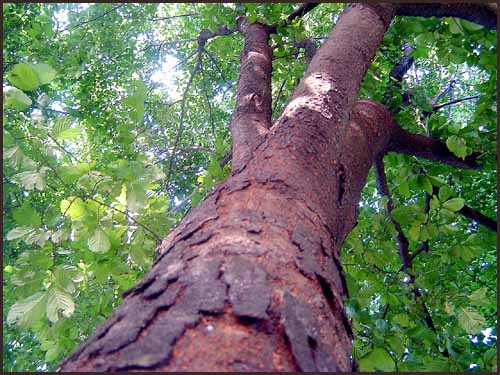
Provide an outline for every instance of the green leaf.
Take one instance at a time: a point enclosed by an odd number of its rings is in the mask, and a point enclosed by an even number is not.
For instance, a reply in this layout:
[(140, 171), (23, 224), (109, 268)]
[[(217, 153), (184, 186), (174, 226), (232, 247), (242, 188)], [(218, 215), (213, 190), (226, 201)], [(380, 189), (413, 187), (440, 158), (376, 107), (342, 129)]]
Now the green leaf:
[(35, 228), (39, 227), (41, 224), (41, 219), (38, 213), (33, 209), (28, 201), (25, 201), (20, 208), (17, 208), (12, 211), (13, 217), (17, 224), (23, 226), (27, 226)]
[(425, 227), (427, 234), (427, 238), (425, 239), (433, 239), (437, 237), (439, 233), (439, 231), (435, 225), (431, 223), (427, 223), (425, 226)]
[[(148, 256), (148, 252), (145, 250), (143, 246), (139, 245), (133, 245), (130, 249), (130, 253), (129, 253), (132, 260), (144, 269), (148, 269), (151, 265), (152, 261), (150, 256)], [(152, 254), (152, 251), (150, 251), (149, 254)]]
[(15, 146), (7, 149), (3, 149), (3, 159), (9, 162), (9, 163), (13, 168), (17, 168), (20, 167), (24, 157), (25, 157), (22, 151), (19, 146)]
[(457, 22), (454, 18), (450, 18), (449, 20), (448, 18), (449, 25), (449, 29), (452, 34), (464, 34), (464, 32)]
[(433, 185), (435, 186), (440, 187), (446, 184), (446, 181), (443, 179), (439, 177), (430, 175), (428, 176), (427, 176), (430, 180), (432, 184)]
[(79, 220), (83, 218), (87, 215), (87, 207), (85, 203), (81, 198), (75, 197), (70, 197), (66, 200), (62, 200), (60, 205), (61, 211), (64, 215), (70, 216), (72, 220)]
[[(59, 169), (58, 173), (65, 183), (72, 183), (79, 179), (82, 176), (90, 171), (93, 165), (88, 163), (78, 163), (74, 164), (68, 164), (64, 165)], [(96, 182), (92, 181), (93, 182), (91, 186), (95, 186)]]
[(442, 206), (444, 208), (454, 212), (458, 211), (463, 208), (464, 204), (464, 199), (460, 198), (453, 198), (443, 203)]
[(47, 298), (46, 292), (37, 292), (29, 297), (15, 303), (10, 309), (7, 318), (7, 323), (11, 324), (17, 322), (22, 327), (31, 327), (45, 316), (44, 312)]
[(59, 345), (55, 342), (50, 342), (54, 345), (50, 347), (49, 347), (47, 351), (46, 350), (45, 361), (47, 362), (51, 362), (57, 360), (61, 352)]
[(420, 225), (412, 225), (408, 232), (409, 238), (413, 241), (417, 241), (419, 237), (420, 233)]
[(88, 245), (91, 251), (98, 253), (102, 253), (106, 252), (110, 249), (111, 245), (109, 240), (107, 236), (103, 230), (98, 228), (94, 233), (92, 237), (88, 239)]
[(448, 372), (449, 370), (449, 364), (447, 360), (443, 358), (444, 359), (438, 358), (428, 358), (424, 360), (423, 361), (423, 366), (421, 371), (430, 372)]
[(134, 110), (132, 113), (132, 117), (135, 121), (140, 122), (142, 121), (144, 114), (144, 108), (145, 110), (144, 102), (147, 96), (147, 87), (141, 80), (137, 80), (132, 83), (132, 85), (134, 88), (133, 94), (125, 98), (123, 102), (126, 106), (130, 107)]
[(393, 321), (395, 322), (402, 327), (410, 327), (412, 324), (407, 314), (398, 314), (393, 317)]
[(59, 243), (64, 241), (68, 239), (69, 233), (67, 229), (63, 227), (54, 232), (51, 236), (51, 241), (55, 243)]
[(470, 22), (466, 20), (460, 19), (455, 19), (455, 22), (458, 22), (463, 28), (464, 29), (470, 32), (471, 32), (483, 29), (485, 28), (481, 25), (476, 23)]
[(425, 221), (425, 215), (420, 208), (414, 205), (404, 206), (397, 207), (391, 211), (392, 216), (401, 224), (417, 224), (421, 222)]
[(21, 111), (31, 106), (32, 100), (22, 91), (15, 87), (11, 86), (5, 86), (3, 90), (4, 104), (6, 108), (12, 108)]
[(57, 139), (62, 140), (71, 140), (75, 139), (83, 134), (82, 130), (77, 128), (71, 128), (67, 129), (58, 134)]
[(40, 172), (36, 171), (27, 171), (16, 174), (12, 177), (12, 181), (22, 186), (28, 190), (32, 190), (36, 188), (37, 189), (42, 191), (45, 187), (45, 181), (43, 176)]
[(30, 91), (36, 89), (40, 84), (40, 82), (37, 73), (30, 64), (22, 62), (15, 65), (11, 71), (7, 73), (7, 78), (12, 84), (18, 88), (23, 90)]
[(418, 186), (419, 186), (425, 190), (428, 194), (432, 195), (433, 189), (431, 181), (425, 176), (418, 176), (417, 178), (417, 182)]
[(474, 291), (474, 292), (470, 294), (468, 298), (473, 304), (478, 306), (482, 305), (486, 305), (488, 303), (488, 299), (486, 295), (487, 291), (487, 289), (483, 287)]
[(367, 372), (376, 371), (382, 371), (386, 372), (391, 371), (395, 371), (395, 364), (391, 357), (387, 352), (387, 351), (381, 348), (376, 348), (366, 356), (360, 359), (358, 363), (361, 371), (369, 371)]
[(24, 239), (24, 242), (29, 245), (36, 244), (40, 246), (43, 246), (50, 235), (51, 234), (44, 229), (40, 228), (39, 228), (34, 231), (30, 232)]
[(21, 226), (23, 227), (17, 227), (10, 230), (7, 234), (6, 239), (10, 241), (21, 238), (32, 232), (37, 230), (31, 227)]
[(37, 64), (30, 64), (31, 68), (34, 70), (38, 77), (40, 84), (45, 84), (51, 82), (55, 77), (57, 73), (52, 67), (47, 64), (43, 63), (39, 63)]
[(61, 310), (63, 317), (70, 317), (74, 313), (75, 307), (73, 300), (70, 294), (56, 287), (52, 287), (54, 288), (49, 289), (47, 298), (46, 309), (47, 318), (54, 323), (58, 321), (59, 317), (58, 313), (60, 309)]
[(441, 187), (438, 194), (440, 202), (444, 202), (450, 197), (456, 194), (447, 186), (442, 186), (444, 187)]
[(467, 333), (472, 334), (476, 334), (480, 332), (486, 322), (485, 318), (478, 312), (471, 308), (467, 308), (461, 307), (458, 316), (458, 323)]
[(467, 149), (465, 140), (461, 137), (459, 137), (455, 135), (451, 136), (447, 139), (446, 144), (449, 150), (459, 157), (464, 158), (467, 154)]
[(133, 212), (137, 212), (141, 209), (147, 205), (147, 199), (146, 192), (142, 184), (135, 182), (137, 183), (131, 183), (127, 185), (126, 200), (128, 209)]
[(399, 192), (402, 196), (406, 197), (409, 197), (410, 193), (409, 185), (407, 181), (402, 181), (399, 186)]
[(431, 210), (435, 210), (439, 208), (440, 207), (440, 203), (438, 198), (435, 196), (433, 196), (430, 201), (430, 208)]
[(444, 310), (447, 315), (452, 315), (454, 314), (454, 310), (453, 303), (452, 305), (449, 301), (445, 301)]
[(483, 359), (486, 365), (494, 367), (494, 369), (496, 369), (497, 359), (497, 350), (496, 346), (492, 348), (489, 348), (483, 355)]
[(477, 257), (478, 257), (481, 252), (481, 248), (477, 246), (473, 246), (465, 244), (461, 244), (456, 246), (452, 249), (452, 255), (460, 258), (466, 262), (469, 262), (473, 260)]
[(68, 129), (71, 123), (72, 118), (69, 116), (64, 116), (57, 119), (52, 129), (51, 133), (53, 137), (57, 139), (59, 134), (65, 130)]

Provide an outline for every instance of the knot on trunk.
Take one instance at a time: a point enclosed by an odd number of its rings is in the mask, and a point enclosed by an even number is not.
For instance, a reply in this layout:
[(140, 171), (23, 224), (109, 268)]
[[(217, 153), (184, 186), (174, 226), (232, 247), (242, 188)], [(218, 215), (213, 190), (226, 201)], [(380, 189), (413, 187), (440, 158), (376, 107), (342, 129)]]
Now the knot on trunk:
[(382, 127), (389, 127), (393, 121), (392, 116), (388, 109), (382, 104), (372, 100), (364, 99), (356, 102), (353, 107), (352, 112), (356, 120), (361, 118), (373, 126)]
[(394, 125), (393, 117), (387, 108), (383, 104), (370, 100), (359, 100), (353, 105), (351, 118), (356, 127), (365, 134), (368, 143), (375, 154), (384, 153), (390, 140)]

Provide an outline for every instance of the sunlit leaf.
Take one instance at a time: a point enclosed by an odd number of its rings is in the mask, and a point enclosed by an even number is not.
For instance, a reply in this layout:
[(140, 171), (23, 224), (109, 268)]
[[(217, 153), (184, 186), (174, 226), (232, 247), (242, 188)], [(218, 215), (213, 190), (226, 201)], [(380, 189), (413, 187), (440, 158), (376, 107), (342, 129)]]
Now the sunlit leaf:
[(47, 297), (47, 292), (38, 292), (25, 299), (19, 301), (12, 305), (7, 316), (7, 323), (11, 324), (15, 322), (24, 327), (29, 327), (33, 325), (41, 319), (45, 317), (45, 308)]
[(483, 328), (486, 321), (484, 317), (474, 309), (461, 307), (458, 314), (458, 321), (460, 325), (467, 333), (471, 334), (475, 334), (480, 332)]
[(10, 230), (7, 234), (6, 239), (10, 241), (13, 240), (21, 238), (34, 231), (35, 231), (35, 228), (24, 226), (22, 227), (17, 227)]
[(137, 212), (141, 209), (146, 206), (147, 202), (147, 198), (146, 193), (143, 186), (139, 183), (131, 183), (127, 185), (126, 196), (127, 208), (133, 212)]
[(442, 204), (442, 207), (451, 211), (459, 211), (464, 205), (464, 199), (460, 198), (453, 198), (447, 201)]
[(73, 300), (70, 294), (56, 287), (51, 287), (47, 293), (46, 313), (49, 320), (54, 323), (59, 320), (59, 310), (64, 317), (69, 317), (74, 313), (75, 307)]
[(22, 62), (15, 65), (12, 70), (7, 73), (7, 78), (13, 85), (22, 90), (31, 91), (38, 87), (40, 83), (37, 73), (30, 64)]
[(78, 220), (83, 218), (87, 213), (87, 207), (85, 203), (81, 198), (77, 197), (70, 197), (62, 201), (60, 205), (62, 215), (70, 216), (72, 220)]
[(30, 64), (31, 68), (35, 71), (38, 77), (40, 84), (45, 84), (51, 82), (55, 77), (57, 73), (52, 67), (47, 64), (43, 63), (39, 63), (37, 64)]
[(27, 108), (32, 105), (32, 100), (22, 91), (15, 87), (9, 86), (4, 86), (3, 92), (4, 100), (4, 104), (6, 108), (11, 108), (19, 110), (23, 110)]
[(386, 350), (380, 348), (376, 348), (366, 356), (358, 360), (359, 367), (361, 371), (395, 371), (395, 364), (393, 360)]
[(461, 137), (456, 136), (452, 136), (447, 139), (446, 144), (449, 150), (459, 157), (464, 158), (467, 154), (467, 149), (465, 140)]
[(45, 190), (45, 181), (43, 175), (38, 171), (27, 171), (16, 174), (12, 177), (12, 181), (22, 186), (28, 190), (32, 190), (34, 189), (41, 190)]
[(88, 245), (91, 251), (98, 253), (102, 253), (106, 252), (110, 249), (111, 245), (109, 240), (106, 234), (103, 230), (98, 228), (94, 233), (92, 237), (90, 237), (88, 241)]

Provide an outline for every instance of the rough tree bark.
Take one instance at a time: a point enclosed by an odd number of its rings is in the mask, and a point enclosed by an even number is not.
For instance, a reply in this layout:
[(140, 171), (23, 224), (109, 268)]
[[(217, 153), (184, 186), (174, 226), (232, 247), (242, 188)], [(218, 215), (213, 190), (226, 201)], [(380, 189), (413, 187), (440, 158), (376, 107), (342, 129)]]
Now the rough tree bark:
[(403, 152), (461, 167), (475, 167), (474, 160), (461, 161), (453, 156), (442, 143), (406, 132), (396, 124), (383, 105), (367, 100), (358, 101), (359, 86), (396, 10), (394, 5), (354, 4), (346, 10), (327, 39), (316, 53), (290, 102), (275, 123), (271, 125), (271, 51), (267, 41), (272, 28), (260, 24), (248, 25), (243, 18), (237, 22), (245, 41), (237, 92), (237, 105), (231, 126), (233, 141), (233, 172), (231, 177), (194, 209), (160, 246), (160, 255), (150, 271), (140, 283), (126, 293), (122, 304), (111, 318), (82, 346), (61, 364), (60, 371), (114, 371), (137, 370), (186, 371), (349, 371), (356, 369), (351, 359), (352, 330), (342, 305), (347, 289), (339, 259), (342, 242), (355, 225), (360, 194), (372, 162), (388, 151)]

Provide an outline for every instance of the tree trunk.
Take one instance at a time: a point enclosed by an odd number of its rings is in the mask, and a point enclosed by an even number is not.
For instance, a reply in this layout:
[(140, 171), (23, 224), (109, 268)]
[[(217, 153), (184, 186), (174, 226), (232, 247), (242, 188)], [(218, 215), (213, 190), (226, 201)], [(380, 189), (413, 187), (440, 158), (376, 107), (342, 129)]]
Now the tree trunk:
[(352, 331), (343, 307), (343, 298), (348, 294), (339, 258), (342, 242), (355, 225), (360, 194), (373, 160), (389, 147), (395, 125), (385, 107), (370, 101), (357, 101), (360, 83), (390, 22), (394, 11), (392, 6), (356, 4), (346, 10), (329, 37), (315, 55), (288, 105), (274, 125), (270, 128), (270, 67), (271, 53), (267, 40), (270, 30), (263, 25), (247, 25), (244, 20), (238, 23), (245, 39), (237, 97), (237, 108), (231, 127), (233, 135), (233, 175), (213, 192), (161, 243), (159, 256), (152, 269), (139, 284), (126, 293), (122, 304), (112, 317), (79, 349), (61, 365), (60, 371), (109, 371), (142, 370), (181, 371), (352, 371), (351, 354)]

